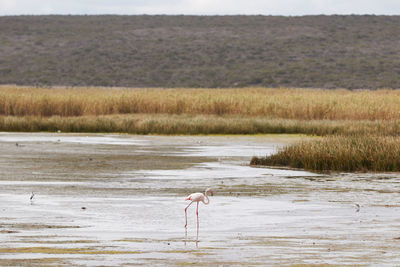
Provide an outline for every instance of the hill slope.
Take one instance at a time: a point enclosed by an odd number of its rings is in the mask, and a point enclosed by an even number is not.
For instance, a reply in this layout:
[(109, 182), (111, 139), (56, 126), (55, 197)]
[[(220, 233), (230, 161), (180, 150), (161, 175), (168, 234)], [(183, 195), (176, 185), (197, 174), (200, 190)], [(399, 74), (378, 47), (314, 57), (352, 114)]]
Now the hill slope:
[(253, 16), (17, 16), (0, 17), (0, 84), (79, 85), (149, 87), (234, 87), (254, 85), (262, 86), (311, 87), (377, 88), (382, 87), (400, 88), (400, 16), (315, 16), (293, 17)]

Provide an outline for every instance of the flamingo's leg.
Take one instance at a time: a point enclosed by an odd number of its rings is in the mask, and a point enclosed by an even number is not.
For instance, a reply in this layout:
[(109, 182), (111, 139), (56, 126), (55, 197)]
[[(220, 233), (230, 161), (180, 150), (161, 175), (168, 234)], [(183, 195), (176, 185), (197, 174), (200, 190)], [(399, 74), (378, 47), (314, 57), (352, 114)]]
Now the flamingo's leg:
[(187, 226), (187, 211), (188, 207), (194, 202), (191, 202), (185, 209), (185, 229)]
[(187, 235), (187, 229), (185, 226), (185, 235), (184, 244), (186, 247)]
[(197, 215), (197, 239), (198, 241), (199, 229), (199, 221), (198, 212), (199, 202), (197, 202), (196, 217)]

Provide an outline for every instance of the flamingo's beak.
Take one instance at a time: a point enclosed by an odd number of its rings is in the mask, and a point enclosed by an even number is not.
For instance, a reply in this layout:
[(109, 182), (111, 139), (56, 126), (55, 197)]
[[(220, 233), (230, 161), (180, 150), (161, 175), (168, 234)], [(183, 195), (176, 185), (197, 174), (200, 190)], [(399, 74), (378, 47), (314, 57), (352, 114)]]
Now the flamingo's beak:
[(211, 196), (215, 195), (214, 194), (212, 190), (209, 191)]

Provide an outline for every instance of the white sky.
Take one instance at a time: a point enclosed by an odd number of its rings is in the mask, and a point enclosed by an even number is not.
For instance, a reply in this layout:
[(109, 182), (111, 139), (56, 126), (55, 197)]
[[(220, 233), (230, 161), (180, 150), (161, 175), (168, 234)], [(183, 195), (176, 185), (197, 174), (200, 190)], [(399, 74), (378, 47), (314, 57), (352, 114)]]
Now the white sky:
[(158, 14), (213, 15), (221, 15), (244, 14), (253, 15), (257, 14), (268, 15), (289, 15), (294, 16), (298, 15), (335, 14), (365, 14), (388, 15), (400, 15), (400, 0), (0, 0), (0, 16), (7, 15), (17, 15), (28, 14), (32, 15), (49, 14)]

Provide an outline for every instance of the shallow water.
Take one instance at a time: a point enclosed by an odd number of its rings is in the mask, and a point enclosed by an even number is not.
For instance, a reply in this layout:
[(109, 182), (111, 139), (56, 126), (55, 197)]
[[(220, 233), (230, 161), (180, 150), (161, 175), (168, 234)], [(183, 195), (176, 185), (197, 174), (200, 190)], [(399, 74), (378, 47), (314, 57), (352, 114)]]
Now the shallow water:
[[(275, 152), (277, 148), (298, 140), (299, 136), (157, 136), (53, 134), (37, 133), (32, 134), (0, 133), (0, 140), (0, 265), (95, 265), (109, 266), (130, 265), (176, 265), (197, 264), (227, 266), (318, 264), (349, 265), (400, 265), (400, 207), (399, 203), (400, 181), (398, 174), (317, 174), (298, 170), (255, 168), (248, 166), (250, 158)], [(196, 239), (196, 226), (195, 203), (188, 209), (188, 230), (185, 234), (184, 221), (185, 196), (211, 186), (215, 193), (207, 207), (201, 203), (199, 208), (200, 226), (198, 243)], [(29, 200), (32, 190), (35, 194), (32, 202)]]

